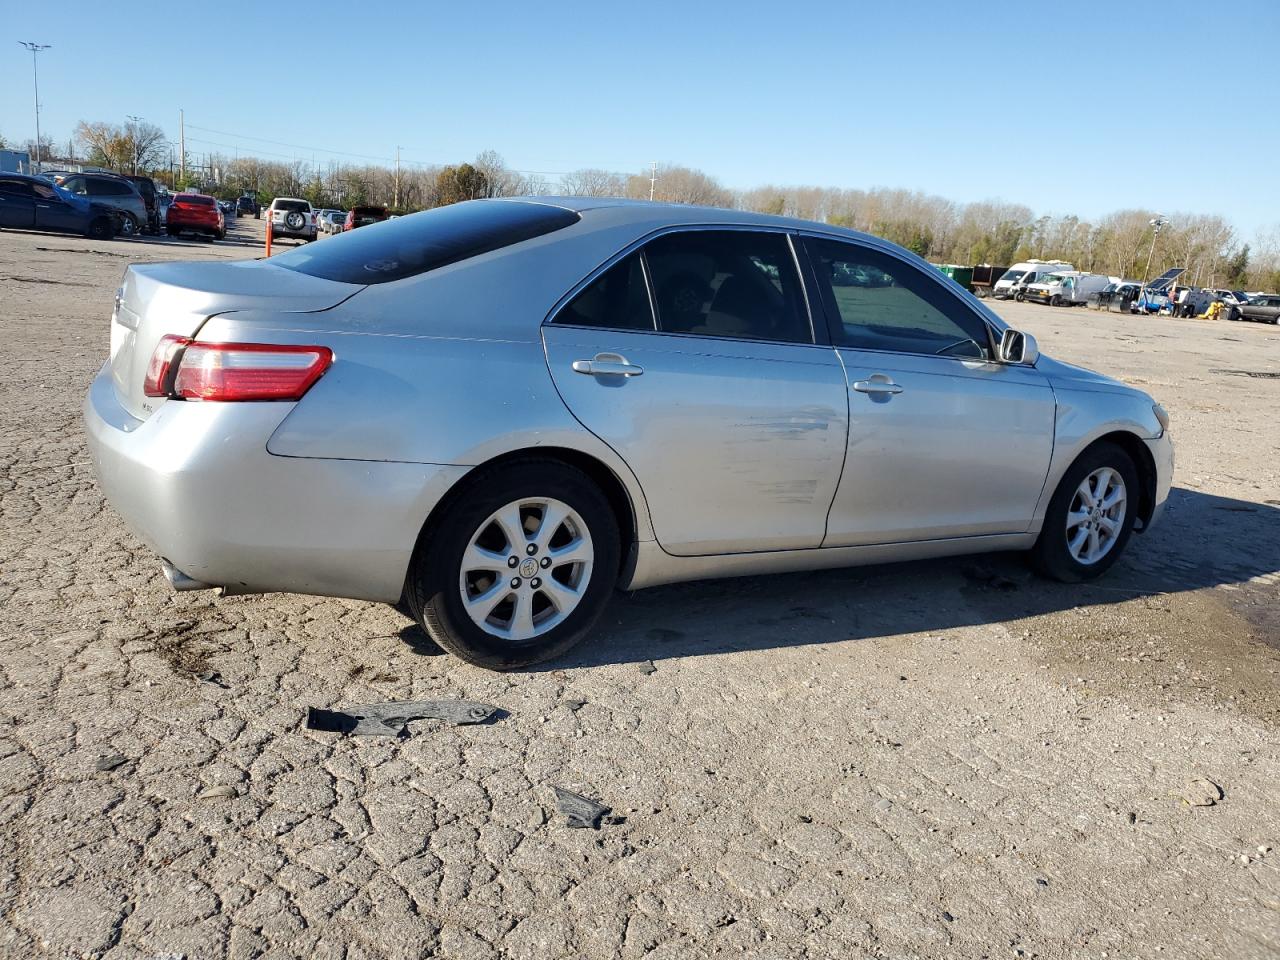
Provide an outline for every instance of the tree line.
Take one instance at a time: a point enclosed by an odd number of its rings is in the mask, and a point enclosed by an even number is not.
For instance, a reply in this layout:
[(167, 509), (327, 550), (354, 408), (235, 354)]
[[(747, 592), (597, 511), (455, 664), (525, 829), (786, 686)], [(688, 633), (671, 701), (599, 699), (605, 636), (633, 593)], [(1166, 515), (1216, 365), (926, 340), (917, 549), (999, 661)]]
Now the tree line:
[[(588, 167), (558, 176), (527, 174), (511, 169), (495, 151), (487, 151), (468, 162), (444, 165), (313, 164), (207, 154), (198, 164), (188, 160), (186, 182), (169, 159), (170, 143), (159, 128), (147, 123), (80, 123), (75, 136), (88, 163), (130, 172), (146, 170), (170, 187), (197, 187), (227, 199), (252, 189), (264, 203), (276, 196), (300, 196), (320, 207), (346, 208), (366, 204), (386, 205), (404, 213), (476, 198), (551, 194), (642, 199), (732, 208), (802, 218), (852, 228), (891, 240), (934, 262), (1005, 265), (1031, 258), (1068, 260), (1078, 269), (1142, 280), (1152, 243), (1154, 211), (1138, 209), (1117, 210), (1092, 222), (1073, 215), (1036, 215), (1028, 206), (992, 200), (963, 204), (926, 192), (886, 188), (852, 189), (812, 186), (768, 185), (733, 191), (704, 171), (671, 163), (633, 174)], [(1280, 290), (1280, 224), (1246, 244), (1227, 220), (1219, 215), (1173, 212), (1160, 232), (1150, 270), (1153, 275), (1172, 265), (1186, 267), (1185, 280), (1195, 285)]]

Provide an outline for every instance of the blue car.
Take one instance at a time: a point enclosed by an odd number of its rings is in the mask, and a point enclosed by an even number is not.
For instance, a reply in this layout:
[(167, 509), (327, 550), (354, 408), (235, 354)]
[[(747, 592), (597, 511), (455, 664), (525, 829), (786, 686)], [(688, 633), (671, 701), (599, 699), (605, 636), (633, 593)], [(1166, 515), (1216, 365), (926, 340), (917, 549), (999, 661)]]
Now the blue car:
[(0, 229), (30, 229), (75, 232), (96, 239), (108, 239), (117, 233), (118, 224), (114, 210), (67, 191), (41, 177), (12, 173), (2, 173), (0, 177)]

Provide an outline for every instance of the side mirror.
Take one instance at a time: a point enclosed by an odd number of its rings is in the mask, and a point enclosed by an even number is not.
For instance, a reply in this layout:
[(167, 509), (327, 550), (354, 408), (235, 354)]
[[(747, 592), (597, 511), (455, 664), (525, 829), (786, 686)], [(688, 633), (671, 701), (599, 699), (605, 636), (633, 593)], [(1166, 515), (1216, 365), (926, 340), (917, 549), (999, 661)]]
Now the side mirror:
[(1039, 357), (1038, 345), (1036, 339), (1030, 334), (1010, 328), (1004, 331), (999, 347), (999, 358), (1002, 362), (1034, 366)]

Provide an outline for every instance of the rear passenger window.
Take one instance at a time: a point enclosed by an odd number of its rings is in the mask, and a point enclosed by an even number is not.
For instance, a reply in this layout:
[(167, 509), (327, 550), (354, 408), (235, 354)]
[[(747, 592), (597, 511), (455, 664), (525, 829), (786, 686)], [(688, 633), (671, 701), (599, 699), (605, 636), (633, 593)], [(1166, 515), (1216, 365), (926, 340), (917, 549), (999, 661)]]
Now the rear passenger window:
[(655, 327), (641, 262), (640, 255), (636, 253), (615, 264), (580, 292), (555, 318), (555, 323), (603, 328), (652, 331)]
[(792, 253), (786, 235), (776, 233), (710, 230), (677, 232), (654, 239), (645, 248), (655, 296), (659, 329), (666, 332), (811, 344), (812, 334)]

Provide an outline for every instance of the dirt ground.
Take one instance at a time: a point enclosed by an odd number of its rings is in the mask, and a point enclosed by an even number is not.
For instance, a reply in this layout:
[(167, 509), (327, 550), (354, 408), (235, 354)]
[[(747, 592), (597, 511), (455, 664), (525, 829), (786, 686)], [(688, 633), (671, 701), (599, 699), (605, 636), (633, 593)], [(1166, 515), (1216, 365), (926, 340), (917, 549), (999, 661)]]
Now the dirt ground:
[[(1071, 587), (1034, 580), (1016, 557), (1003, 556), (681, 585), (617, 597), (596, 640), (548, 668), (509, 675), (487, 673), (440, 654), (413, 625), (387, 606), (285, 595), (230, 598), (175, 593), (98, 492), (79, 423), (81, 398), (107, 351), (111, 295), (130, 260), (253, 256), (261, 224), (241, 219), (224, 245), (0, 233), (0, 956), (385, 958), (389, 957), (1130, 958), (1266, 957), (1280, 951), (1280, 329), (1264, 325), (1144, 318), (1007, 303), (996, 308), (1053, 354), (1144, 386), (1171, 410), (1179, 464), (1167, 514), (1101, 583)], [(424, 698), (469, 698), (505, 712), (486, 726), (416, 722), (406, 741), (305, 731), (306, 708)], [(553, 804), (553, 784), (602, 800), (614, 814), (599, 830), (569, 829)]]

